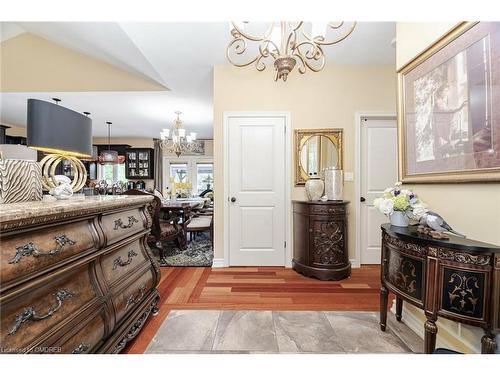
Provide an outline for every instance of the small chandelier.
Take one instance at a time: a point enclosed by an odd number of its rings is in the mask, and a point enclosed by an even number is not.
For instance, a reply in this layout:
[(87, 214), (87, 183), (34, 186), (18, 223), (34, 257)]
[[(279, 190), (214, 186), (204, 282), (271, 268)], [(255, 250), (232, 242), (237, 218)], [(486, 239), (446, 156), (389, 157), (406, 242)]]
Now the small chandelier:
[(189, 135), (186, 135), (186, 130), (182, 126), (183, 122), (179, 119), (182, 112), (176, 111), (177, 118), (175, 119), (171, 129), (164, 129), (160, 134), (161, 140), (160, 145), (161, 149), (166, 151), (170, 153), (175, 153), (179, 157), (183, 153), (189, 152), (193, 152), (196, 146), (194, 141), (196, 140), (196, 133), (190, 131)]
[[(255, 63), (255, 67), (259, 71), (265, 70), (267, 61), (274, 61), (274, 68), (276, 72), (275, 81), (281, 79), (286, 82), (288, 75), (297, 64), (299, 73), (303, 74), (309, 69), (314, 72), (320, 72), (325, 67), (325, 58), (323, 47), (336, 44), (347, 38), (354, 30), (356, 22), (348, 26), (343, 22), (328, 22), (325, 29), (330, 29), (339, 34), (331, 40), (326, 40), (326, 32), (322, 35), (318, 34), (314, 37), (315, 29), (313, 24), (313, 33), (306, 33), (305, 24), (301, 22), (273, 22), (263, 36), (251, 35), (244, 31), (244, 26), (239, 26), (236, 22), (232, 22), (231, 34), (233, 38), (227, 48), (227, 58), (234, 65), (238, 67), (244, 67)], [(245, 55), (249, 54), (251, 44), (258, 48), (257, 53), (246, 59)]]

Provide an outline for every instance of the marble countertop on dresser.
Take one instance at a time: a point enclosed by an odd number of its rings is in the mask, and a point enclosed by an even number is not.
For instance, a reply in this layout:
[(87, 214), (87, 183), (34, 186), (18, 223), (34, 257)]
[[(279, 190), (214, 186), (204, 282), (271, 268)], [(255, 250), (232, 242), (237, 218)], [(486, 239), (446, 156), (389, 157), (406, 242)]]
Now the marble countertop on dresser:
[(93, 196), (77, 198), (73, 198), (66, 200), (44, 201), (36, 201), (4, 204), (0, 204), (0, 227), (2, 230), (20, 226), (26, 223), (27, 220), (35, 222), (48, 222), (62, 217), (67, 218), (79, 216), (85, 214), (93, 214), (122, 207), (132, 206), (136, 206), (150, 202), (154, 196), (139, 195), (133, 196), (121, 195), (113, 196), (109, 196)]

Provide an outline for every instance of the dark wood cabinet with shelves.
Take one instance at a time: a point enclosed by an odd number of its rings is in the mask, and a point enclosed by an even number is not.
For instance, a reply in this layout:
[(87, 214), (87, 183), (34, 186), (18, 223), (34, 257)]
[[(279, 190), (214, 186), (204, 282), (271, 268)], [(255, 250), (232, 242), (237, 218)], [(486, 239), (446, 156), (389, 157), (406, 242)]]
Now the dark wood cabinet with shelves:
[(313, 277), (323, 280), (341, 280), (351, 275), (351, 265), (348, 257), (347, 236), (347, 201), (330, 201), (324, 202), (294, 201), (293, 206), (294, 236), (293, 269), (306, 276)]
[(131, 148), (126, 150), (125, 157), (126, 155), (126, 179), (154, 179), (154, 150), (150, 148)]
[(500, 329), (500, 247), (477, 241), (451, 236), (449, 240), (438, 240), (422, 236), (417, 231), (417, 225), (403, 228), (382, 224), (381, 295), (380, 325), (383, 332), (386, 327), (388, 296), (389, 292), (396, 294), (396, 317), (399, 322), (402, 317), (403, 300), (423, 310), (427, 319), (424, 325), (425, 339), (424, 347), (425, 353), (432, 353), (435, 349), (437, 329), (436, 322), (439, 316), (461, 323), (482, 327), (485, 333), (482, 339), (482, 353), (494, 353), (496, 349), (495, 335)]

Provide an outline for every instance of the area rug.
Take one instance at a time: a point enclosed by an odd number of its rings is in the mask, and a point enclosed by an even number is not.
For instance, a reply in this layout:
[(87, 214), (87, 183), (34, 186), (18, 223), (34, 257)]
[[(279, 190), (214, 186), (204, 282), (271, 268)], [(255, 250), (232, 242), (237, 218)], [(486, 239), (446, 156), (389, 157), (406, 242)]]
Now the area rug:
[(164, 244), (164, 258), (160, 258), (160, 253), (159, 249), (153, 247), (152, 250), (153, 254), (159, 262), (161, 266), (169, 267), (173, 266), (178, 267), (210, 267), (212, 266), (214, 254), (212, 245), (208, 235), (201, 233), (196, 236), (196, 240), (188, 242), (187, 248), (183, 250), (179, 248), (172, 242)]

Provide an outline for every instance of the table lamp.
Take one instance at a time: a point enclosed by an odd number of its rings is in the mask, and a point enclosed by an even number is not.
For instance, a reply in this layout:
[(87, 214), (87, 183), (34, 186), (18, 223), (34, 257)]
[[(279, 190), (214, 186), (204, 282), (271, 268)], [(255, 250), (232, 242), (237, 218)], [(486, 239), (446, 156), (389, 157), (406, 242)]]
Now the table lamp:
[(58, 105), (61, 99), (53, 98), (55, 103), (34, 99), (28, 99), (27, 132), (27, 143), (28, 147), (41, 151), (47, 154), (40, 162), (42, 169), (42, 185), (47, 191), (58, 185), (55, 176), (55, 170), (58, 164), (64, 159), (69, 161), (74, 171), (74, 178), (71, 184), (71, 188), (75, 192), (82, 189), (87, 179), (87, 173), (84, 165), (78, 158), (92, 156), (92, 120), (88, 117), (67, 108)]

